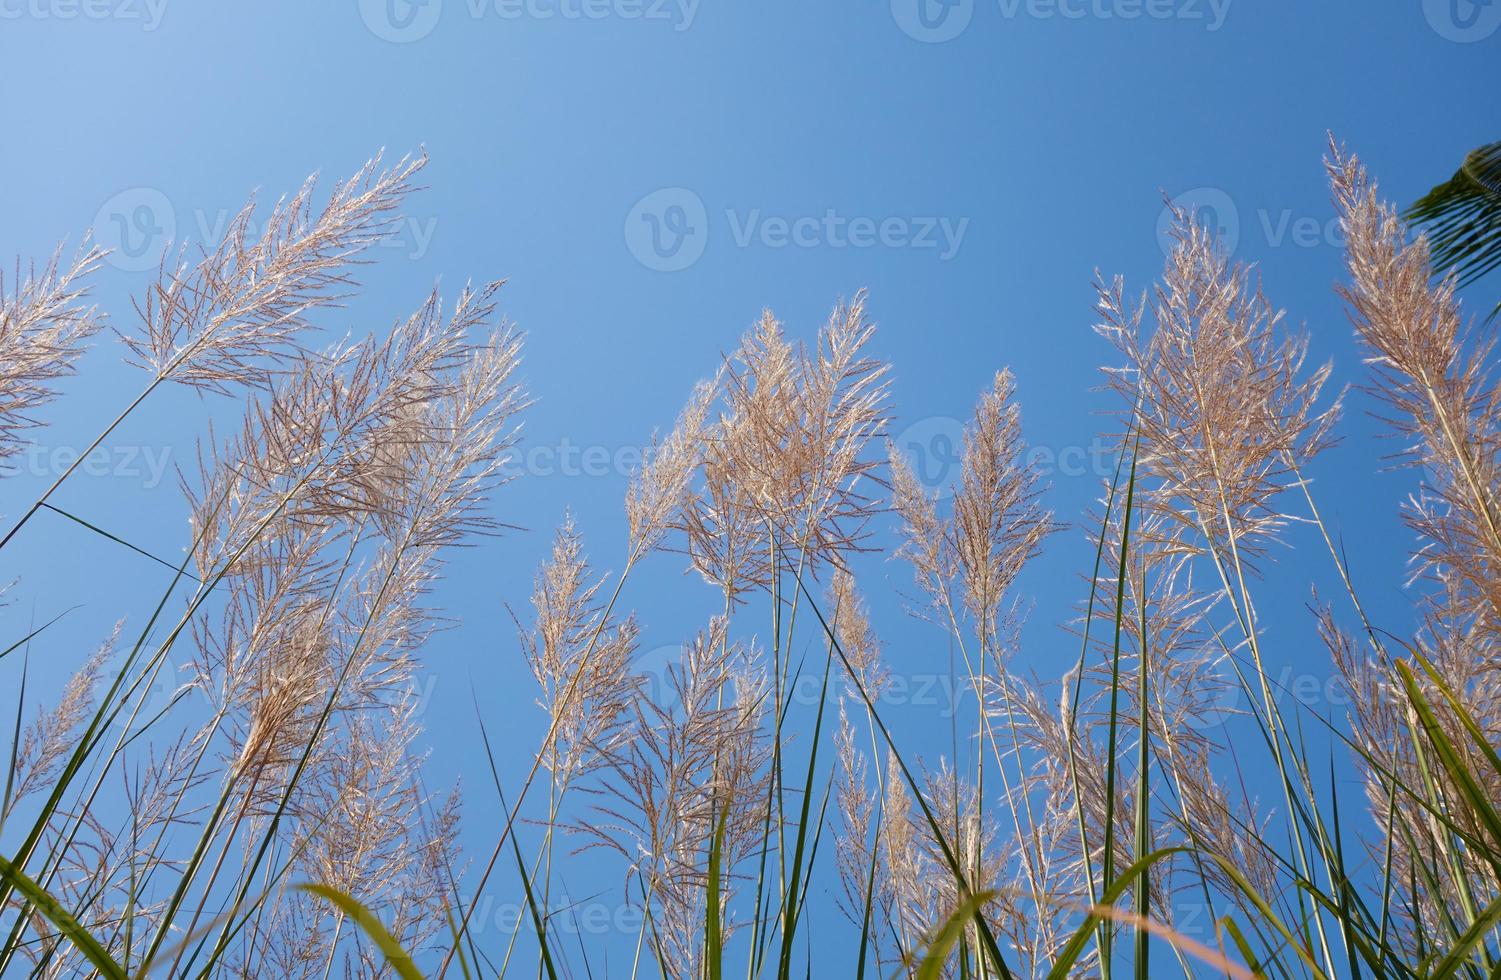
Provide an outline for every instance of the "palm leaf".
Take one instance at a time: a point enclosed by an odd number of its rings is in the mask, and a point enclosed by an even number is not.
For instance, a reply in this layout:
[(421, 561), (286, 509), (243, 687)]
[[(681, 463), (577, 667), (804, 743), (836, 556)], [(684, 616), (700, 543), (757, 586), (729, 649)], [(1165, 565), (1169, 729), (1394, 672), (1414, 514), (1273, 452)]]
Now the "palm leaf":
[[(1480, 147), (1470, 152), (1452, 178), (1436, 186), (1409, 208), (1405, 216), (1413, 224), (1422, 226), (1429, 239), (1434, 269), (1442, 275), (1453, 269), (1459, 286), (1469, 285), (1501, 264), (1501, 140)], [(1501, 312), (1500, 302), (1490, 316)]]

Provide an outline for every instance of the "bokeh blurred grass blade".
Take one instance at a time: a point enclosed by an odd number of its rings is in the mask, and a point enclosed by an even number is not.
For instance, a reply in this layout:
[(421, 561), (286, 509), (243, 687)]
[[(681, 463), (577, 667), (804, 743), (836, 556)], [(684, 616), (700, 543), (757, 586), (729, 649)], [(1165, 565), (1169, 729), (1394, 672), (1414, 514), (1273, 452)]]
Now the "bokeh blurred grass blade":
[(14, 889), (22, 894), (35, 910), (43, 916), (84, 955), (106, 980), (126, 980), (126, 972), (105, 950), (92, 935), (77, 922), (74, 918), (58, 901), (4, 857), (0, 857), (0, 874)]
[[(954, 947), (962, 942), (971, 920), (978, 916), (986, 903), (995, 897), (993, 892), (986, 891), (973, 894), (964, 899), (948, 916), (938, 929), (929, 944), (916, 973), (916, 980), (936, 980), (944, 976), (944, 971)], [(961, 970), (966, 970), (965, 955), (961, 952)]]
[(332, 904), (357, 925), (380, 951), (386, 963), (404, 980), (423, 980), (411, 957), (400, 943), (374, 915), (361, 903), (341, 891), (322, 884), (301, 884), (297, 889), (316, 896)]

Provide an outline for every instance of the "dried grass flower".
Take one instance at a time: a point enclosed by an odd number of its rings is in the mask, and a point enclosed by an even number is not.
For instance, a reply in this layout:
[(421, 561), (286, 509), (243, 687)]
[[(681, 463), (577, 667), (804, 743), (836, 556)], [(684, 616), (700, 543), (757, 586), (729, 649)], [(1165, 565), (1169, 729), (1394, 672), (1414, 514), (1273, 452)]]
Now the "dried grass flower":
[(86, 303), (89, 278), (97, 271), (105, 252), (86, 243), (66, 267), (62, 266), (60, 250), (40, 269), (29, 267), (24, 278), (17, 264), (14, 290), (7, 294), (0, 274), (0, 463), (21, 450), (21, 433), (39, 424), (36, 411), (56, 397), (55, 382), (73, 373), (75, 363), (84, 350), (84, 342), (103, 326), (103, 318)]

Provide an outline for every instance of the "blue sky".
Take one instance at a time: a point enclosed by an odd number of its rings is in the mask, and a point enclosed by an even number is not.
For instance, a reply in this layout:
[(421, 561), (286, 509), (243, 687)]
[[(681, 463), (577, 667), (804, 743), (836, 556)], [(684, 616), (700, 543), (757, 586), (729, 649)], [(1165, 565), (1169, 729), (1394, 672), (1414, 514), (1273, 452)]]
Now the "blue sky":
[[(437, 598), (459, 624), (432, 645), (428, 712), (434, 783), (462, 776), (470, 790), (471, 841), (487, 847), (492, 801), (475, 746), (471, 678), (492, 730), (529, 747), (542, 733), (503, 604), (521, 605), (552, 529), (571, 506), (601, 569), (620, 566), (624, 466), (766, 306), (808, 338), (838, 299), (868, 286), (878, 354), (893, 361), (894, 432), (936, 457), (997, 368), (1014, 369), (1029, 439), (1063, 461), (1088, 461), (1107, 397), (1090, 391), (1110, 350), (1090, 332), (1094, 269), (1144, 289), (1161, 266), (1162, 194), (1214, 207), (1238, 258), (1259, 263), (1270, 297), (1310, 330), (1314, 360), (1334, 359), (1339, 386), (1362, 379), (1348, 323), (1331, 287), (1343, 274), (1321, 162), (1328, 130), (1362, 154), (1389, 196), (1404, 205), (1453, 171), (1466, 150), (1498, 136), (1494, 100), (1501, 8), (1459, 0), (1298, 3), (1280, 0), (880, 0), (840, 4), (688, 0), (353, 0), (222, 5), (171, 0), (0, 0), (0, 76), (7, 94), (5, 153), (0, 154), (0, 257), (41, 257), (88, 229), (125, 248), (101, 278), (97, 297), (123, 331), (133, 327), (129, 297), (148, 280), (130, 252), (151, 256), (169, 234), (201, 241), (255, 187), (271, 200), (317, 170), (330, 179), (353, 171), (378, 148), (432, 155), (404, 232), (363, 276), (367, 289), (329, 326), (359, 334), (414, 309), (430, 285), (506, 277), (501, 306), (528, 335), (524, 379), (539, 401), (526, 420), (526, 474), (497, 496), (495, 515), (532, 530), (457, 555)], [(35, 690), (52, 690), (118, 616), (143, 618), (159, 573), (75, 528), (38, 521), (0, 556), (0, 580), (21, 577), (2, 616), (8, 636), (79, 604), (41, 651)], [(174, 393), (153, 401), (117, 435), (110, 458), (68, 485), (61, 502), (165, 555), (181, 547), (186, 517), (170, 466), (188, 466), (205, 418), (229, 419), (229, 405)], [(1386, 472), (1359, 394), (1347, 412), (1346, 439), (1313, 473), (1327, 514), (1343, 531), (1366, 592), (1405, 626), (1401, 585), (1409, 540), (1394, 516), (1416, 475)], [(105, 338), (52, 409), (19, 473), (0, 482), (0, 511), (9, 523), (38, 493), (69, 449), (86, 445), (141, 384)], [(1023, 656), (1041, 676), (1056, 677), (1076, 653), (1064, 631), (1091, 550), (1077, 527), (1056, 537), (1022, 583), (1035, 602)], [(681, 642), (713, 607), (712, 593), (659, 557), (624, 599), (642, 613), (647, 649)], [(941, 636), (901, 615), (906, 569), (877, 559), (860, 568), (898, 671), (948, 657)], [(1279, 660), (1322, 677), (1326, 661), (1306, 625), (1307, 565), (1284, 559), (1264, 585)], [(1077, 520), (1098, 489), (1097, 466), (1060, 461), (1047, 499), (1062, 520)], [(916, 707), (895, 711), (897, 725), (918, 730), (926, 717)], [(1495, 302), (1495, 279), (1474, 289), (1480, 303)]]

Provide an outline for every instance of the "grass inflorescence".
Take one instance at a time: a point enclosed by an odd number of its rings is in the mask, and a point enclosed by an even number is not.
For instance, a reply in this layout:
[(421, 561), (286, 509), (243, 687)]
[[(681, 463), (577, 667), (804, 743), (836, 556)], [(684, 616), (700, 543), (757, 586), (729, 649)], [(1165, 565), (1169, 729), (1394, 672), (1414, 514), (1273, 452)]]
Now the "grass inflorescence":
[[(190, 534), (176, 562), (50, 504), (70, 468), (8, 524), (0, 550), (58, 514), (169, 566), (172, 576), (142, 624), (123, 620), (45, 705), (26, 684), (25, 655), (47, 625), (4, 641), (19, 682), (0, 817), (0, 974), (23, 976), (544, 976), (790, 977), (833, 969), (863, 977), (1496, 977), (1501, 970), (1501, 405), (1489, 343), (1468, 324), (1454, 290), (1352, 154), (1332, 142), (1326, 163), (1347, 244), (1348, 280), (1339, 287), (1370, 369), (1365, 392), (1421, 477), (1401, 514), (1416, 539), (1406, 634), (1373, 617), (1305, 471), (1338, 441), (1343, 400), (1250, 268), (1232, 261), (1191, 213), (1179, 213), (1161, 279), (1135, 300), (1118, 277), (1095, 283), (1096, 328), (1117, 355), (1105, 374), (1116, 466), (1074, 531), (1054, 514), (1026, 443), (1014, 377), (1001, 369), (965, 424), (953, 493), (930, 492), (891, 439), (890, 366), (877, 357), (864, 294), (840, 305), (806, 344), (767, 311), (702, 384), (630, 482), (617, 573), (596, 571), (577, 524), (565, 518), (526, 603), (515, 603), (514, 672), (535, 684), (540, 737), (516, 765), (515, 722), (475, 721), (491, 767), (467, 792), (492, 799), (484, 849), (461, 847), (462, 795), (429, 787), (414, 688), (431, 635), (448, 624), (429, 603), (451, 551), (505, 530), (503, 488), (529, 400), (518, 378), (523, 340), (497, 313), (497, 284), (428, 296), (381, 335), (319, 347), (319, 318), (353, 293), (369, 249), (391, 233), (424, 159), (376, 160), (320, 200), (310, 180), (251, 235), (253, 202), (201, 253), (170, 252), (117, 335), (142, 384), (90, 447), (99, 447), (163, 387), (240, 399), (244, 421), (229, 433), (206, 432), (181, 489)], [(106, 317), (88, 299), (103, 254), (90, 246), (0, 282), (0, 459), (17, 453)], [(908, 610), (941, 646), (958, 689), (951, 757), (904, 746), (883, 713), (900, 658), (881, 639), (856, 567), (886, 548), (877, 520), (895, 522)], [(1342, 716), (1288, 702), (1270, 665), (1287, 659), (1260, 611), (1267, 576), (1295, 576), (1293, 528), (1343, 594), (1312, 597), (1305, 635), (1352, 695)], [(1020, 670), (1026, 565), (1064, 535), (1090, 538), (1066, 659), (1042, 678)], [(648, 561), (687, 566), (717, 608), (667, 665), (644, 665), (631, 576)], [(604, 945), (565, 925), (568, 865), (610, 867), (633, 926)], [(508, 935), (480, 929), (481, 909), (498, 892), (525, 909)], [(164, 703), (153, 692), (185, 662), (188, 681)], [(1363, 799), (1336, 790), (1335, 765), (1365, 788)], [(1214, 726), (1233, 703), (1239, 725)]]

